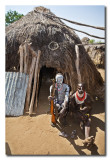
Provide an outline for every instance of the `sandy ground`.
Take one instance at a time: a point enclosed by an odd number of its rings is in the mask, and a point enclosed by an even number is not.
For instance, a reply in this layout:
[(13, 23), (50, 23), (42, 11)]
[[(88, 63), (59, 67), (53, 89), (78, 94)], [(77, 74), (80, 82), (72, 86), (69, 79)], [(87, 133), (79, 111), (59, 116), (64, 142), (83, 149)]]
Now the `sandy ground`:
[[(59, 125), (53, 128), (50, 124), (51, 119), (51, 115), (48, 113), (49, 107), (48, 103), (47, 96), (50, 92), (43, 86), (42, 86), (40, 94), (39, 100), (39, 104), (37, 112), (37, 116), (35, 113), (31, 118), (26, 112), (23, 116), (17, 117), (6, 117), (6, 154), (9, 155), (105, 155), (105, 107), (103, 103), (99, 101), (95, 101), (93, 105), (93, 113), (92, 118), (91, 135), (95, 135), (95, 145), (90, 149), (85, 148), (82, 144), (82, 140), (84, 139), (84, 135), (81, 131), (78, 123), (74, 118), (69, 116), (69, 114), (67, 118), (68, 126), (63, 128)], [(76, 129), (77, 133), (77, 135), (75, 139), (71, 139), (70, 135), (72, 131), (72, 130)], [(64, 131), (69, 135), (68, 138), (64, 138), (60, 136), (59, 135), (60, 131)], [(104, 79), (104, 70), (100, 70), (101, 73)], [(49, 87), (48, 85), (47, 83), (47, 87)]]

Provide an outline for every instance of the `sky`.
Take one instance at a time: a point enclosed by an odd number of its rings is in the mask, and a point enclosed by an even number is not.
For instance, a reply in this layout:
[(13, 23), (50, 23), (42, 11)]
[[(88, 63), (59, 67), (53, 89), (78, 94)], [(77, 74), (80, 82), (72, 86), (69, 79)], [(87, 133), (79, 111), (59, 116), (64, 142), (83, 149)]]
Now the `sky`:
[[(43, 5), (45, 7), (49, 9), (57, 16), (70, 20), (90, 25), (102, 27), (105, 27), (105, 10), (106, 10), (105, 6), (101, 5), (84, 5), (86, 6), (78, 5)], [(31, 11), (36, 7), (39, 7), (36, 5), (6, 5), (5, 8), (5, 13), (10, 10), (15, 11), (24, 15)], [(95, 35), (101, 37), (105, 37), (105, 32), (102, 30), (94, 29), (87, 27), (80, 26), (64, 21), (64, 23), (73, 28), (76, 29), (86, 32), (92, 35)], [(92, 37), (89, 36), (85, 34), (75, 31), (81, 39), (84, 37), (89, 37), (91, 39), (95, 39), (96, 42), (101, 40), (103, 43), (104, 41), (103, 39), (99, 39)]]

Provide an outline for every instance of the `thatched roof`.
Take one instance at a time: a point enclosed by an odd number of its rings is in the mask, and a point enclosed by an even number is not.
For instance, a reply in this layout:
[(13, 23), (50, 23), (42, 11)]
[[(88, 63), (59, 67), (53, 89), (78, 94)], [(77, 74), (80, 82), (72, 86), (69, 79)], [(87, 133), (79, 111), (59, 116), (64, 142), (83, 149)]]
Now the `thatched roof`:
[[(7, 53), (6, 60), (6, 71), (10, 70), (10, 68), (14, 66), (17, 67), (19, 63), (19, 57), (18, 53), (19, 45), (20, 45), (26, 41), (31, 42), (33, 48), (36, 52), (39, 48), (41, 50), (42, 54), (40, 62), (40, 66), (52, 67), (63, 73), (67, 78), (68, 82), (71, 86), (72, 90), (75, 90), (78, 82), (77, 74), (75, 64), (76, 56), (75, 49), (75, 45), (77, 44), (81, 44), (81, 41), (74, 31), (64, 24), (60, 19), (52, 17), (53, 13), (49, 10), (43, 7), (38, 7), (33, 10), (33, 11), (28, 13), (27, 15), (22, 17), (21, 19), (6, 27), (6, 55)], [(80, 56), (80, 69), (82, 81), (85, 83), (87, 91), (91, 93), (92, 94), (94, 94), (94, 90), (95, 90), (97, 94), (97, 90), (103, 86), (103, 81), (99, 72), (97, 71), (95, 66), (86, 52), (83, 46), (79, 46)], [(45, 14), (49, 14), (48, 16)]]
[(91, 40), (87, 37), (83, 37), (81, 40), (81, 42), (85, 44), (89, 43), (89, 40)]

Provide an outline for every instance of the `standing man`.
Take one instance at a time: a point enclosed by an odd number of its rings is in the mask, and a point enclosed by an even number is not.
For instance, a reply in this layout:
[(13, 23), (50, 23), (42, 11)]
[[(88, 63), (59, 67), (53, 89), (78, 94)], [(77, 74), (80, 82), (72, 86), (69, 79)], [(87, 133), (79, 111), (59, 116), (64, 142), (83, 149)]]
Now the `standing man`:
[[(63, 125), (67, 124), (66, 123), (66, 117), (68, 109), (68, 105), (69, 91), (70, 90), (68, 85), (64, 83), (63, 82), (63, 75), (60, 73), (58, 73), (55, 78), (55, 83), (54, 81), (53, 85), (50, 86), (50, 96), (48, 98), (50, 102), (51, 100), (51, 112), (52, 116), (51, 125), (54, 126), (56, 125), (56, 120), (59, 118), (60, 123)], [(52, 102), (53, 99), (53, 104)]]
[(92, 111), (91, 103), (92, 103), (91, 99), (89, 95), (85, 90), (84, 92), (84, 86), (81, 82), (79, 85), (78, 83), (77, 90), (74, 94), (70, 96), (70, 106), (71, 110), (76, 116), (80, 123), (80, 127), (82, 131), (83, 129), (85, 132), (85, 140), (83, 142), (84, 145), (88, 147), (92, 145), (90, 144), (93, 144), (94, 140), (94, 137), (92, 136), (90, 136), (90, 132), (91, 118), (91, 109)]

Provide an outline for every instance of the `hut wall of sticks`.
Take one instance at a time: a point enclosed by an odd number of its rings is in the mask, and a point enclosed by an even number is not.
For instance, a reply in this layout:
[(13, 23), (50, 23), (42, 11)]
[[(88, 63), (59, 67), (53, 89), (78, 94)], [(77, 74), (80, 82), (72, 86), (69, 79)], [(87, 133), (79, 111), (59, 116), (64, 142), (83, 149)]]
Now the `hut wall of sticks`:
[[(97, 96), (100, 98), (104, 98), (104, 87), (103, 80), (100, 74), (97, 70), (94, 64), (88, 54), (87, 55), (81, 41), (77, 35), (74, 30), (67, 26), (49, 10), (43, 7), (37, 7), (19, 20), (6, 27), (6, 71), (23, 72), (29, 75), (29, 85), (28, 83), (26, 102), (25, 106), (28, 111), (30, 105), (33, 109), (33, 106), (37, 107), (37, 103), (38, 99), (37, 98), (39, 82), (39, 77), (40, 71), (43, 66), (54, 68), (59, 72), (61, 72), (64, 76), (64, 81), (71, 86), (71, 90), (74, 91), (76, 90), (78, 82), (78, 71), (76, 66), (78, 57), (79, 59), (79, 64), (78, 68), (80, 72), (81, 82), (85, 83), (86, 90), (93, 96)], [(77, 50), (80, 56), (77, 57), (75, 46), (78, 46)], [(34, 81), (34, 83), (31, 82)]]

